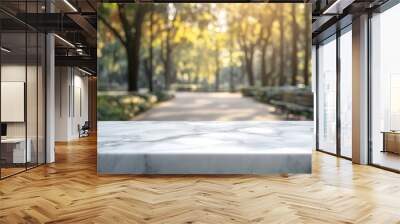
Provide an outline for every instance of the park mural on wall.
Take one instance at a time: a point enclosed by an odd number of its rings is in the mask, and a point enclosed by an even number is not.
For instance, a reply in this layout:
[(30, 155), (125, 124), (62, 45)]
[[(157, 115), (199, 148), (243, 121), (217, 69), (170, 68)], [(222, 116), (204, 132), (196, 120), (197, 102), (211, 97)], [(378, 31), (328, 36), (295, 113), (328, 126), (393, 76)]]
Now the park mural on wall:
[(161, 102), (171, 100), (181, 92), (204, 93), (239, 93), (244, 97), (252, 98), (256, 101), (272, 106), (277, 113), (286, 114), (281, 119), (304, 120), (311, 120), (313, 115), (313, 95), (311, 91), (311, 31), (310, 4), (224, 3), (99, 3), (98, 18), (98, 120), (131, 120)]

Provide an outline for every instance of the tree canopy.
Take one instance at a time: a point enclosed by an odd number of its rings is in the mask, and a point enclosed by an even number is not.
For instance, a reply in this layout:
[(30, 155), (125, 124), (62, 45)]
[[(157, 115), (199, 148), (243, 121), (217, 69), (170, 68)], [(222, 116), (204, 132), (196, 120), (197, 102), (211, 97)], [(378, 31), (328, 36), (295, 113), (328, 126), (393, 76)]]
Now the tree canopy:
[(173, 85), (193, 85), (203, 90), (213, 91), (234, 90), (244, 86), (260, 86), (309, 85), (310, 67), (310, 37), (311, 11), (307, 4), (229, 3), (104, 3), (99, 6), (98, 45), (99, 69), (99, 90), (120, 90), (137, 91), (141, 88), (148, 88), (151, 92), (160, 89), (169, 89)]

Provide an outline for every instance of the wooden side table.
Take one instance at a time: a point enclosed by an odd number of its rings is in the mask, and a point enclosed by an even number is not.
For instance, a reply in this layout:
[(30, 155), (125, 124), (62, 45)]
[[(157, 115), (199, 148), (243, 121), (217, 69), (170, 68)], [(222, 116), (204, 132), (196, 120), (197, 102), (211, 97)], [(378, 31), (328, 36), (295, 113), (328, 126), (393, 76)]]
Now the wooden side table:
[(382, 152), (389, 152), (393, 153), (400, 154), (400, 131), (384, 131), (380, 133), (384, 134), (383, 135), (383, 148)]

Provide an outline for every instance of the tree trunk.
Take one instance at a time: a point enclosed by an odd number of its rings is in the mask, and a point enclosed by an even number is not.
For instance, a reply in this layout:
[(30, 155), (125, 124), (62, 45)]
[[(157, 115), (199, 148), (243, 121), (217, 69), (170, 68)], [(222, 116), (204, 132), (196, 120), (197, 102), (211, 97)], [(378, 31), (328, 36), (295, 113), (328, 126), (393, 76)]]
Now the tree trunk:
[(215, 76), (216, 74), (215, 81), (215, 91), (218, 92), (219, 90), (219, 68), (217, 65)]
[[(170, 56), (167, 56), (166, 60), (164, 64), (164, 72), (165, 82), (165, 86), (166, 90), (169, 90), (170, 89), (171, 79), (171, 61)], [(168, 52), (167, 55), (169, 54)]]
[(311, 40), (310, 35), (310, 30), (311, 20), (310, 16), (309, 7), (305, 5), (304, 10), (304, 15), (306, 24), (305, 25), (305, 46), (304, 51), (305, 49), (304, 64), (304, 69), (303, 74), (304, 84), (305, 86), (309, 86), (309, 79), (310, 75), (309, 73), (310, 45)]
[(285, 64), (284, 45), (284, 23), (283, 8), (280, 9), (279, 20), (279, 24), (280, 42), (280, 57), (279, 76), (279, 86), (284, 86), (286, 83), (286, 76), (284, 68), (285, 68)]
[(239, 79), (240, 83), (242, 83), (243, 84), (245, 80), (246, 69), (245, 67), (246, 61), (244, 57), (242, 57), (241, 60), (242, 62), (240, 67), (240, 71), (241, 71)]
[(133, 51), (129, 51), (134, 47), (128, 47), (127, 50), (128, 64), (127, 62), (128, 68), (128, 91), (131, 92), (137, 92), (138, 90), (138, 83), (139, 59), (140, 58), (135, 55)]
[(200, 62), (200, 57), (198, 54), (197, 59), (197, 60), (195, 72), (194, 83), (197, 85), (199, 81), (200, 72), (201, 60)]
[(254, 86), (255, 82), (254, 81), (253, 64), (253, 59), (254, 51), (250, 50), (245, 50), (245, 56), (246, 72), (248, 77), (248, 81), (250, 86)]
[(270, 71), (268, 76), (270, 77), (269, 80), (269, 86), (277, 85), (279, 83), (275, 81), (276, 65), (277, 61), (276, 52), (277, 50), (275, 46), (272, 46), (271, 62)]
[(230, 71), (229, 84), (230, 92), (235, 92), (234, 76), (233, 61), (233, 51), (232, 46), (229, 51), (230, 55)]
[(154, 91), (153, 86), (153, 42), (154, 38), (153, 33), (153, 25), (154, 21), (153, 20), (154, 9), (153, 7), (155, 6), (152, 5), (150, 17), (150, 37), (149, 54), (149, 72), (148, 77), (149, 91), (152, 92)]
[(249, 59), (248, 61), (247, 59), (246, 68), (248, 76), (248, 81), (250, 86), (254, 86), (255, 82), (254, 84), (254, 77), (252, 65), (252, 60)]
[(291, 62), (292, 68), (291, 85), (294, 86), (298, 85), (297, 84), (298, 63), (297, 55), (298, 51), (297, 47), (298, 29), (298, 27), (296, 17), (296, 5), (294, 4), (293, 3), (291, 8), (292, 24), (292, 58)]
[(220, 69), (219, 56), (219, 48), (218, 43), (216, 40), (216, 44), (215, 48), (216, 46), (215, 59), (216, 68), (215, 75), (215, 91), (218, 92), (219, 90), (219, 81), (220, 83), (219, 76)]
[(170, 37), (169, 33), (167, 33), (166, 38), (166, 45), (164, 65), (164, 71), (165, 83), (165, 87), (168, 91), (170, 89), (170, 85), (172, 80), (171, 74), (172, 70), (172, 53), (171, 48)]
[(138, 79), (139, 73), (140, 51), (142, 27), (145, 16), (148, 10), (147, 6), (144, 4), (138, 6), (138, 10), (136, 10), (135, 16), (133, 24), (129, 22), (127, 18), (125, 9), (124, 4), (118, 4), (119, 18), (121, 22), (122, 28), (124, 31), (124, 35), (121, 35), (116, 28), (115, 28), (109, 23), (107, 19), (103, 17), (99, 14), (99, 18), (109, 29), (114, 35), (122, 44), (126, 50), (128, 71), (127, 77), (128, 83), (128, 91), (138, 91)]
[(135, 32), (133, 36), (132, 44), (129, 37), (127, 40), (127, 46), (128, 66), (128, 91), (138, 91), (138, 78), (139, 74), (140, 54), (140, 50), (142, 27), (143, 22), (145, 14), (145, 12), (138, 11), (135, 16), (134, 26)]
[(261, 68), (261, 80), (262, 86), (267, 86), (268, 84), (268, 76), (266, 66), (266, 59), (267, 61), (266, 55), (267, 45), (268, 44), (264, 43), (261, 48), (261, 64), (260, 62)]

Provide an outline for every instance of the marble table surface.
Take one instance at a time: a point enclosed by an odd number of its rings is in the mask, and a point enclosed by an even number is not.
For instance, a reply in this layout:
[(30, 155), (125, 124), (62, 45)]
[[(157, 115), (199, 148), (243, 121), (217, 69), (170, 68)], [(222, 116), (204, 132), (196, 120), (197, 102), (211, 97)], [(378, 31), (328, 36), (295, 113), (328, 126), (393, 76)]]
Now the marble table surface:
[[(296, 166), (287, 170), (290, 171), (299, 168), (299, 172), (307, 172), (311, 170), (311, 158), (313, 143), (313, 122), (307, 121), (212, 121), (203, 122), (167, 121), (106, 121), (98, 123), (98, 172), (103, 173), (187, 173), (214, 173), (229, 173), (230, 169), (234, 173), (247, 173), (246, 169), (252, 173), (270, 173), (265, 169), (285, 171), (284, 167), (277, 169), (265, 164), (268, 159), (280, 166), (284, 166), (291, 160)], [(259, 164), (255, 163), (255, 169), (249, 167), (257, 160)], [(189, 164), (183, 165), (182, 159)], [(267, 158), (260, 161), (260, 156)], [(243, 164), (238, 166), (237, 162)], [(300, 162), (297, 158), (302, 158)]]

